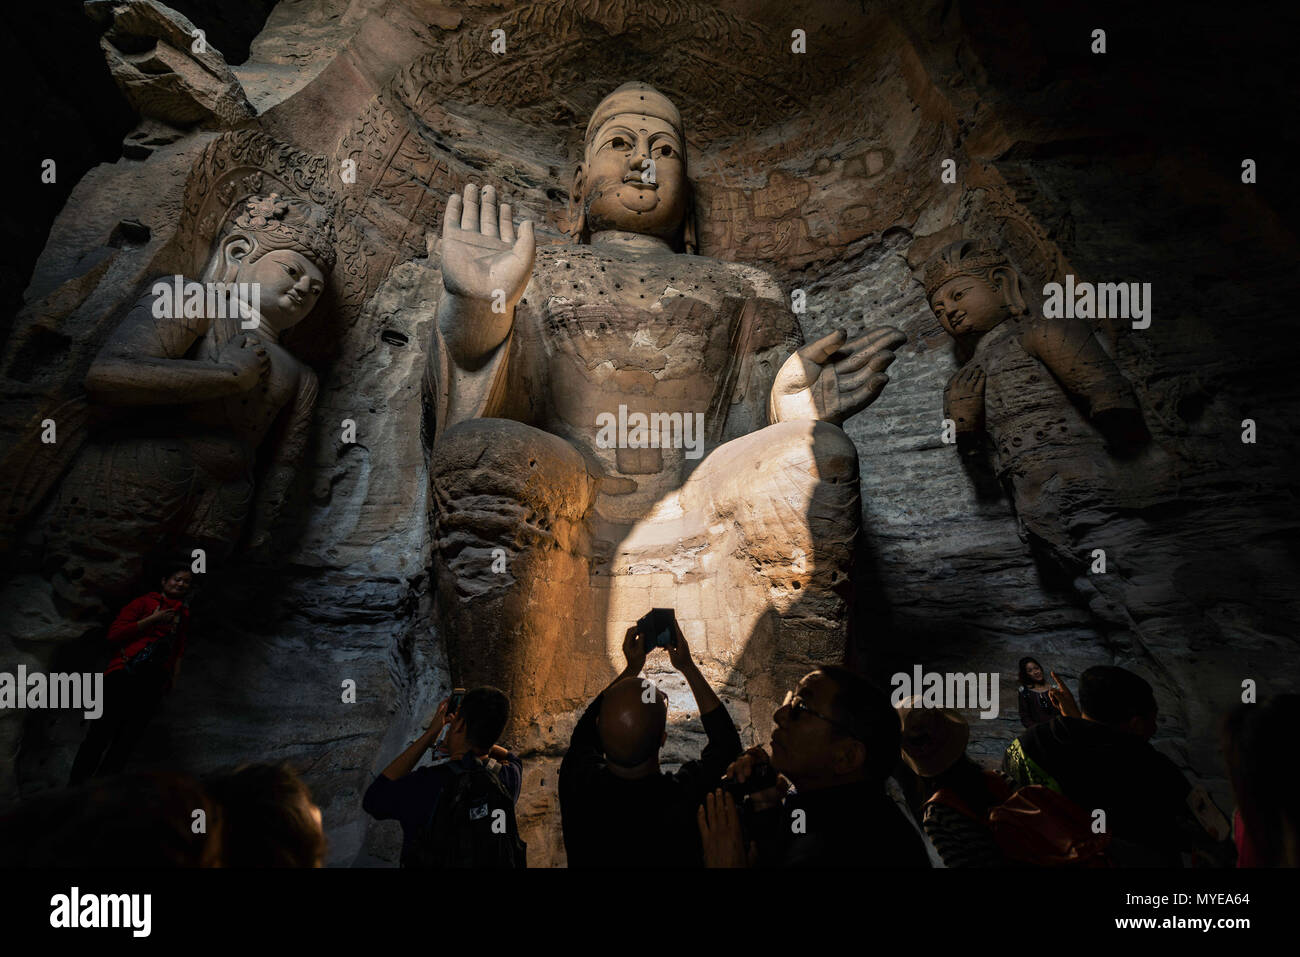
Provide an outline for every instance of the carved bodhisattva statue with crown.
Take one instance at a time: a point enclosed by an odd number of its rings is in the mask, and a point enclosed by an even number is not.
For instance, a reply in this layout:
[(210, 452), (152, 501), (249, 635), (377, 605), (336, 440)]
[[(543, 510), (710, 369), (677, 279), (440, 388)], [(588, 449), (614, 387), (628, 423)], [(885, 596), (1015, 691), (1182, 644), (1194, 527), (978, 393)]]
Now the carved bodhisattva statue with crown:
[(969, 457), (991, 451), (996, 472), (1011, 492), (1022, 530), (1063, 564), (1075, 572), (1094, 544), (1101, 517), (1159, 493), (1139, 457), (1151, 442), (1134, 390), (1087, 323), (1078, 319), (1050, 319), (1032, 315), (1025, 301), (1018, 272), (1006, 257), (979, 241), (965, 240), (945, 246), (927, 265), (922, 283), (932, 309), (956, 344), (961, 366), (946, 386), (943, 415), (951, 422), (958, 451)]
[(306, 445), (317, 392), (316, 374), (281, 345), (280, 335), (304, 319), (317, 303), (334, 262), (336, 239), (329, 212), (313, 203), (273, 194), (246, 199), (233, 211), (235, 221), (217, 238), (201, 281), (163, 276), (136, 302), (97, 355), (85, 379), (85, 391), (97, 416), (40, 521), (57, 593), (84, 619), (102, 614), (139, 582), (148, 555), (204, 549), (207, 561), (231, 553), (241, 542), (253, 549), (264, 547)]
[(582, 706), (622, 665), (619, 649), (626, 628), (653, 607), (672, 607), (695, 656), (712, 679), (730, 683), (743, 726), (748, 703), (762, 733), (783, 689), (813, 661), (843, 658), (851, 551), (860, 522), (857, 452), (840, 425), (879, 397), (903, 333), (883, 327), (851, 340), (843, 329), (808, 345), (776, 282), (759, 268), (697, 256), (684, 126), (675, 105), (649, 85), (628, 82), (598, 104), (586, 129), (584, 157), (572, 176), (571, 243), (535, 247), (532, 222), (519, 224), (492, 188), (470, 185), (448, 202), (440, 244), (444, 294), (439, 302), (430, 369), (436, 432), (430, 460), (438, 621), (459, 683), (496, 683), (513, 696), (516, 739), (526, 742), (529, 727), (545, 737), (556, 715)]

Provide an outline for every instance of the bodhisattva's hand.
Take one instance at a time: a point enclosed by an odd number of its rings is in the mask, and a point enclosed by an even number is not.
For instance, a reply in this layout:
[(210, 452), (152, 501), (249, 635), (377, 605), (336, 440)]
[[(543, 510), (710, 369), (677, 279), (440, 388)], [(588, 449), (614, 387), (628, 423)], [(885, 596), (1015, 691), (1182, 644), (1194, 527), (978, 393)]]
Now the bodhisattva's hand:
[(465, 186), (463, 197), (453, 194), (449, 199), (444, 217), (441, 252), (443, 281), (449, 293), (466, 299), (490, 303), (503, 297), (506, 310), (511, 310), (520, 298), (531, 274), (535, 251), (533, 222), (525, 220), (520, 224), (517, 237), (510, 204), (498, 205), (495, 188), (487, 185), (481, 192), (475, 184)]
[(847, 330), (838, 330), (800, 349), (783, 364), (774, 382), (771, 395), (771, 418), (773, 422), (812, 419), (840, 424), (870, 404), (879, 396), (890, 378), (882, 372), (895, 360), (894, 350), (907, 341), (905, 333), (892, 327), (880, 327), (846, 344)]
[(241, 391), (248, 391), (259, 385), (266, 386), (270, 370), (270, 359), (266, 349), (260, 342), (246, 335), (241, 335), (228, 341), (217, 350), (217, 361), (235, 369), (235, 381)]
[(959, 369), (950, 380), (945, 392), (945, 417), (953, 420), (958, 432), (972, 432), (982, 430), (986, 374), (980, 366), (972, 362)]

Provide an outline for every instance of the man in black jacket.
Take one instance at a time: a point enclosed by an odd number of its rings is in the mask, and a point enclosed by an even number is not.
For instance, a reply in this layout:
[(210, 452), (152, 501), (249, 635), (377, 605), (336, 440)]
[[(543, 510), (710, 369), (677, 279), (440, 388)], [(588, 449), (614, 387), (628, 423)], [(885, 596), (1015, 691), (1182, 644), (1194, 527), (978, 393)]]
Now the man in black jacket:
[(558, 777), (564, 841), (570, 867), (692, 867), (701, 865), (700, 844), (695, 822), (696, 807), (742, 750), (738, 733), (727, 711), (693, 661), (686, 640), (674, 620), (674, 644), (667, 649), (671, 663), (685, 677), (699, 707), (708, 742), (700, 758), (685, 764), (674, 774), (659, 769), (659, 751), (666, 738), (667, 699), (651, 681), (638, 677), (646, 659), (646, 641), (634, 625), (624, 637), (625, 669), (590, 705), (576, 726)]
[(1150, 684), (1134, 673), (1115, 666), (1095, 666), (1082, 673), (1079, 685), (1079, 707), (1066, 700), (1063, 715), (1024, 731), (1006, 750), (1003, 769), (1020, 785), (1037, 784), (1053, 788), (1092, 815), (1097, 809), (1105, 812), (1106, 828), (1113, 837), (1111, 856), (1119, 866), (1182, 866), (1181, 853), (1202, 850), (1215, 855), (1215, 842), (1198, 822), (1192, 802), (1192, 787), (1175, 764), (1148, 743), (1156, 729), (1157, 704)]
[(770, 756), (762, 747), (752, 748), (728, 769), (727, 776), (742, 785), (758, 773), (777, 771), (776, 785), (755, 792), (747, 799), (742, 832), (741, 814), (729, 793), (720, 789), (709, 796), (697, 815), (707, 866), (929, 868), (930, 863), (922, 837), (886, 792), (885, 782), (899, 758), (901, 733), (899, 720), (884, 692), (856, 673), (837, 665), (823, 665), (803, 678), (775, 714)]

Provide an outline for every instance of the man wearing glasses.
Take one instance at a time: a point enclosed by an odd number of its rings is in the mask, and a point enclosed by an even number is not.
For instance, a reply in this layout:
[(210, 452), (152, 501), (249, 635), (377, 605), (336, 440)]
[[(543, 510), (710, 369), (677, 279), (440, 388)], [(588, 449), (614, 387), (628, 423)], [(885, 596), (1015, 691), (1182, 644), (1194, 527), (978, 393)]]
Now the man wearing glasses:
[(709, 795), (697, 814), (706, 862), (709, 866), (818, 867), (930, 867), (923, 840), (886, 793), (885, 782), (899, 758), (900, 724), (885, 694), (862, 677), (840, 666), (824, 665), (803, 678), (775, 713), (770, 754), (761, 747), (751, 748), (729, 767), (726, 775), (742, 786), (753, 777), (776, 771), (777, 784), (750, 794), (744, 816), (728, 792), (720, 789)]

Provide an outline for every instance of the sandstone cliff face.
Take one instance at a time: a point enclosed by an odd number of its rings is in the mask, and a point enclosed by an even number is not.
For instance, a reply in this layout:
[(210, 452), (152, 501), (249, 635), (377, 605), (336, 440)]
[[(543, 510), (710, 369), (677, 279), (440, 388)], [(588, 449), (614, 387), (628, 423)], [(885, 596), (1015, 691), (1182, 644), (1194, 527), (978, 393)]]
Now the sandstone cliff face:
[[(864, 535), (856, 580), (854, 660), (885, 678), (899, 670), (999, 672), (1001, 715), (972, 722), (972, 752), (992, 764), (1017, 731), (1015, 662), (1030, 653), (1073, 682), (1091, 663), (1129, 664), (1153, 680), (1162, 710), (1160, 746), (1229, 809), (1214, 724), (1251, 677), (1264, 695), (1295, 689), (1294, 500), (1290, 485), (1297, 407), (1293, 339), (1277, 305), (1294, 285), (1295, 238), (1283, 199), (1240, 183), (1240, 151), (1269, 156), (1208, 92), (1201, 134), (1187, 134), (1188, 117), (1158, 114), (1186, 76), (1181, 72), (1127, 110), (1111, 91), (1148, 68), (1121, 57), (1105, 78), (1086, 52), (1091, 24), (1011, 17), (977, 3), (860, 5), (567, 0), (530, 4), (305, 1), (277, 6), (243, 62), (204, 93), (192, 83), (168, 88), (168, 108), (140, 109), (152, 126), (122, 159), (90, 170), (53, 226), (3, 354), (4, 448), (16, 449), (53, 406), (73, 395), (122, 308), (152, 276), (194, 268), (201, 172), (283, 154), (285, 182), (332, 195), (348, 230), (326, 307), (293, 333), (291, 345), (322, 381), (311, 449), (271, 557), (215, 568), (195, 605), (197, 632), (182, 680), (137, 755), (203, 771), (247, 760), (289, 759), (302, 768), (324, 811), (334, 865), (395, 863), (398, 826), (371, 823), (359, 807), (367, 783), (418, 731), (452, 681), (432, 621), (423, 376), (441, 278), (436, 238), (446, 194), (470, 182), (495, 185), (538, 223), (539, 242), (565, 242), (567, 191), (588, 110), (609, 90), (635, 77), (672, 95), (685, 119), (703, 255), (761, 266), (808, 300), (800, 322), (809, 341), (840, 325), (894, 324), (909, 334), (882, 398), (845, 426), (860, 453)], [(941, 438), (942, 394), (958, 360), (914, 277), (930, 253), (961, 236), (989, 238), (1009, 253), (1032, 296), (1068, 273), (1087, 280), (1152, 282), (1155, 307), (1149, 330), (1097, 321), (1098, 332), (1136, 389), (1147, 423), (1180, 482), (1178, 503), (1117, 522), (1110, 578), (1061, 569), (1050, 549), (1022, 541), (1013, 502), (994, 484), (968, 473)], [(93, 650), (43, 585), (38, 529), (31, 521), (11, 530), (0, 666), (92, 667)], [(80, 732), (75, 721), (0, 715), (0, 797), (34, 793), (63, 782)], [(572, 718), (532, 728), (526, 746), (521, 822), (534, 865), (563, 863), (555, 816), (555, 774)], [(666, 763), (688, 759), (702, 737), (684, 686), (665, 685), (675, 708)], [(771, 723), (736, 695), (757, 654), (721, 690), (750, 743), (765, 742)], [(1241, 443), (1242, 419), (1257, 421), (1259, 442)], [(791, 53), (793, 29), (807, 31), (808, 54)], [(956, 160), (957, 183), (941, 181), (942, 160)], [(505, 30), (506, 54), (490, 52), (495, 29)], [(343, 419), (356, 422), (356, 443), (342, 442)], [(337, 175), (351, 160), (355, 184)]]

